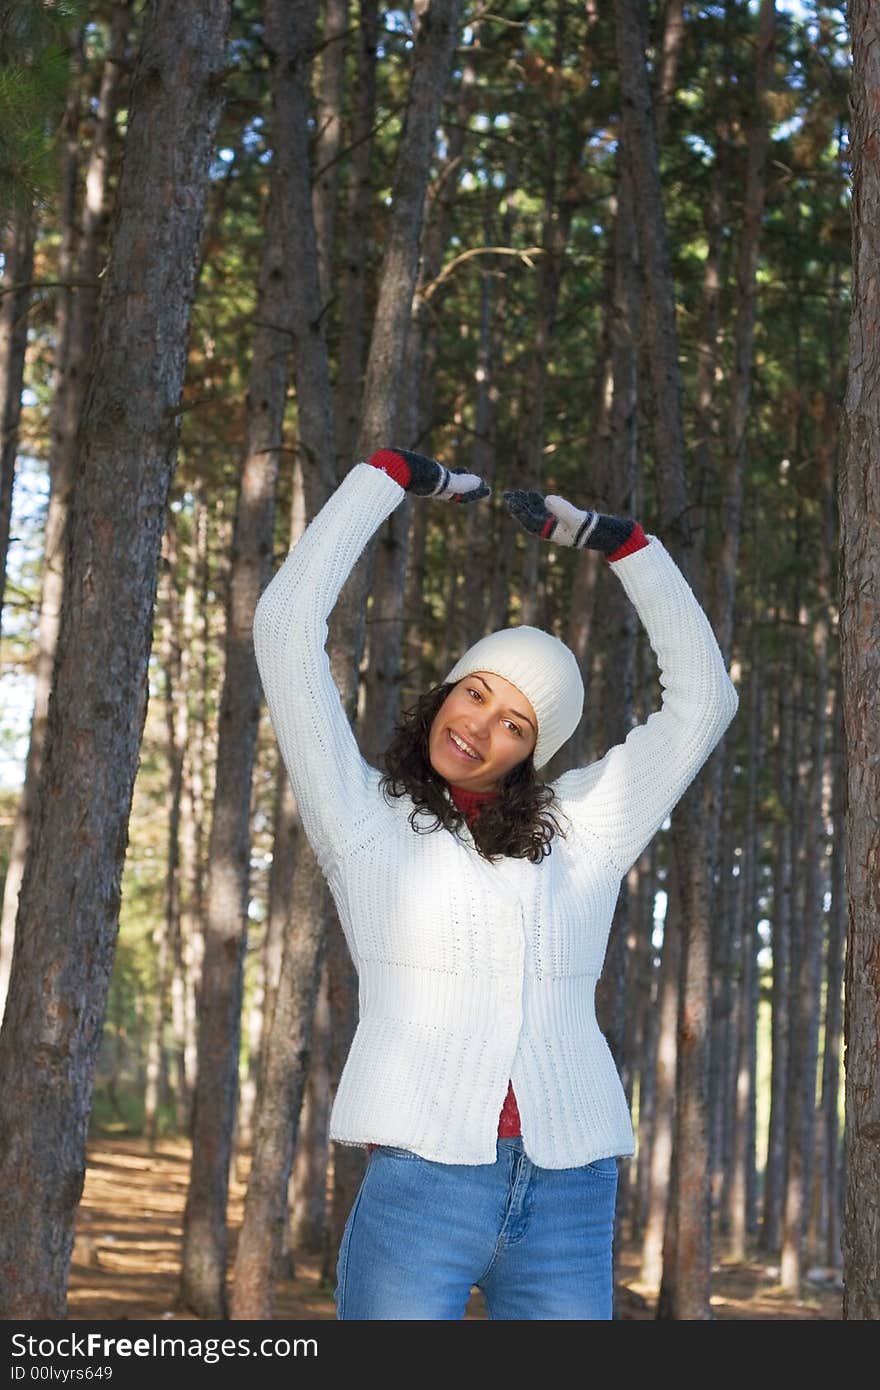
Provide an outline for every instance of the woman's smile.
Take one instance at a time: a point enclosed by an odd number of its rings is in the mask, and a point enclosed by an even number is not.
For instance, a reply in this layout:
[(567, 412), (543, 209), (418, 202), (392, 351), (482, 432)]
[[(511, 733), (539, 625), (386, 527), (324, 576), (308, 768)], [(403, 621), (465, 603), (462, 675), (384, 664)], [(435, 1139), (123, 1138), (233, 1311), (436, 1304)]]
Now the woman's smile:
[(451, 730), (447, 730), (447, 734), (451, 745), (455, 753), (469, 761), (483, 761), (482, 756), (461, 736)]

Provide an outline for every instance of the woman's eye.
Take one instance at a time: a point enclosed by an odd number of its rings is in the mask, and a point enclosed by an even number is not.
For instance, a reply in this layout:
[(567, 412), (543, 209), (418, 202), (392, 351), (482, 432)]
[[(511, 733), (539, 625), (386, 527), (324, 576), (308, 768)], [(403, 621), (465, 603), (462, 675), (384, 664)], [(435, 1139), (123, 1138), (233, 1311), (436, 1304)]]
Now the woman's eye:
[(481, 698), (480, 696), (480, 692), (475, 689), (470, 688), (468, 692), (469, 694), (477, 696), (477, 698)]
[(512, 723), (513, 722), (508, 721), (508, 728), (514, 733), (518, 736), (521, 736), (522, 732), (520, 728)]

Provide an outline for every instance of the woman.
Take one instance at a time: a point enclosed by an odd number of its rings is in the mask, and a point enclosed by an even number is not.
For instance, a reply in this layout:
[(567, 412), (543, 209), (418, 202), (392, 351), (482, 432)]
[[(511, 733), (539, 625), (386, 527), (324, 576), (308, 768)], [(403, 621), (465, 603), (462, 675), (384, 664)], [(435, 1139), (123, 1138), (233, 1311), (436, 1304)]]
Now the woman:
[(634, 1154), (634, 1137), (624, 1091), (593, 1006), (620, 883), (715, 747), (739, 703), (707, 618), (663, 544), (630, 519), (605, 516), (535, 492), (504, 493), (505, 506), (529, 532), (554, 543), (597, 549), (606, 557), (638, 612), (659, 661), (663, 706), (598, 761), (543, 784), (537, 774), (580, 723), (585, 695), (577, 661), (558, 638), (526, 625), (480, 639), (401, 721), (383, 775), (361, 756), (329, 669), (326, 619), (365, 544), (406, 494), (470, 503), (489, 495), (483, 480), (406, 450), (382, 450), (351, 470), (306, 530), (260, 598), (253, 625), (256, 655), (269, 710), (308, 838), (331, 888), (359, 980), (359, 1021), (333, 1104), (328, 1135), (338, 1143), (369, 1146), (369, 1162), (342, 1235), (335, 1293), (338, 1319), (462, 1319), (472, 1286), (482, 1288), (490, 1319), (609, 1319), (612, 1311), (612, 1245), (618, 1157)]

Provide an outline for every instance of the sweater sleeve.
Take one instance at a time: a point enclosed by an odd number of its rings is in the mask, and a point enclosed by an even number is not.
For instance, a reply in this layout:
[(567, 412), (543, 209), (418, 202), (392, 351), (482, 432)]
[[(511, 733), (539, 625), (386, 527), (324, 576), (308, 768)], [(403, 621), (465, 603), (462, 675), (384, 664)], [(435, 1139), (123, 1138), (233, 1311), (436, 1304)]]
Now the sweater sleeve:
[(405, 496), (404, 489), (386, 473), (363, 462), (354, 466), (313, 519), (261, 595), (255, 611), (253, 635), (256, 660), (278, 744), (295, 793), (304, 829), (320, 863), (326, 862), (360, 818), (371, 813), (370, 767), (361, 754), (332, 675), (326, 650), (327, 620), (344, 584), (372, 535)]
[(728, 674), (710, 623), (680, 569), (657, 537), (648, 535), (648, 544), (611, 564), (638, 613), (659, 663), (662, 705), (597, 762), (565, 773), (552, 784), (564, 813), (604, 846), (621, 875), (636, 861), (714, 749), (738, 710), (738, 694)]

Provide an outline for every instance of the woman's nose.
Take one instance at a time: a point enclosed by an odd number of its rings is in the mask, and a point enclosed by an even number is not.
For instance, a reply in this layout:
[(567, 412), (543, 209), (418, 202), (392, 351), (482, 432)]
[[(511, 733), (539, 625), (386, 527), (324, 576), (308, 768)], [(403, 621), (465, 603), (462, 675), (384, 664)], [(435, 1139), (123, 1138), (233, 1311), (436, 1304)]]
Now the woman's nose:
[(478, 714), (471, 711), (468, 721), (468, 729), (474, 738), (483, 739), (487, 738), (489, 733), (490, 721), (488, 714), (481, 712)]

